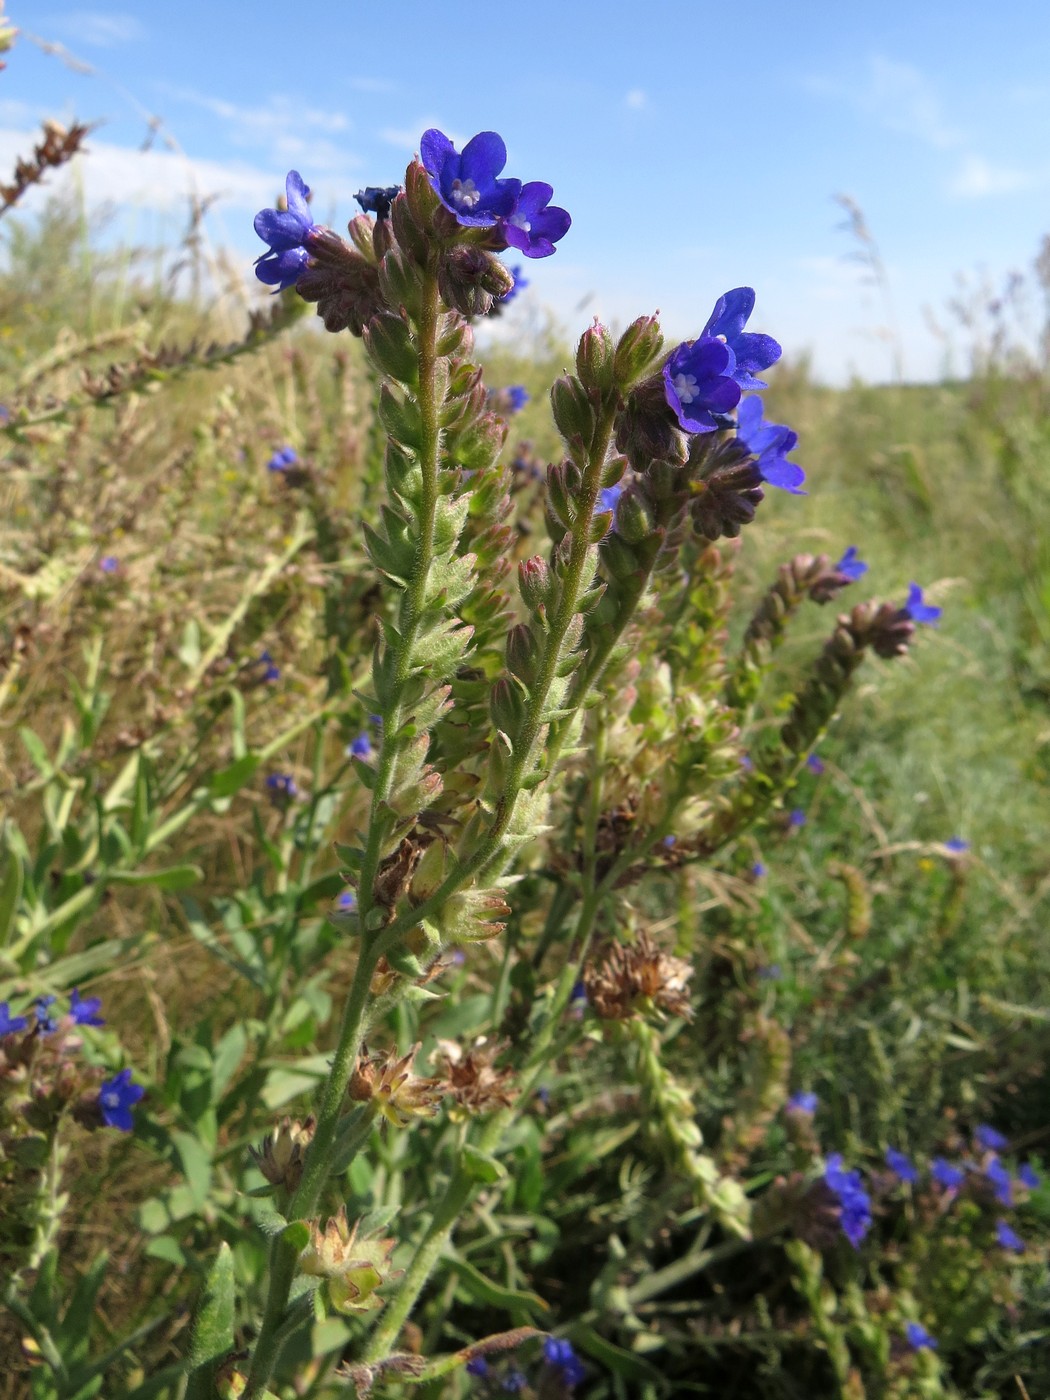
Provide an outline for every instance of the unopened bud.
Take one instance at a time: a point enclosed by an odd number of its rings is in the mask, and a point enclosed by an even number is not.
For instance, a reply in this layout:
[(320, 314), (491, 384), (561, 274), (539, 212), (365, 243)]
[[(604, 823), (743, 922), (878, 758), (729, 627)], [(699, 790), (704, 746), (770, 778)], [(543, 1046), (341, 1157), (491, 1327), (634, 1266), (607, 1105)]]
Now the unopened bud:
[(532, 612), (537, 612), (542, 608), (549, 607), (552, 597), (552, 591), (555, 586), (549, 567), (544, 559), (538, 555), (521, 561), (518, 567), (519, 588), (523, 600)]
[(509, 677), (500, 677), (493, 687), (490, 699), (490, 710), (495, 726), (509, 737), (513, 743), (519, 734), (526, 715), (525, 697), (521, 685), (515, 680)]
[(584, 387), (604, 393), (613, 387), (613, 354), (612, 341), (607, 331), (596, 318), (594, 324), (582, 336), (576, 351), (576, 362), (577, 374)]
[(655, 367), (656, 362), (662, 353), (664, 341), (656, 316), (643, 316), (634, 321), (622, 335), (616, 347), (613, 360), (613, 374), (615, 382), (621, 392), (626, 392)]
[(513, 277), (506, 265), (492, 254), (475, 246), (461, 245), (449, 249), (438, 266), (438, 284), (443, 299), (448, 306), (470, 317), (485, 316), (491, 309), (494, 301), (505, 295), (513, 287)]
[(526, 623), (515, 624), (508, 634), (506, 648), (506, 653), (508, 669), (527, 686), (532, 684), (535, 679), (541, 652), (538, 640), (532, 628)]
[(587, 391), (579, 379), (573, 376), (562, 376), (555, 381), (551, 391), (551, 401), (554, 419), (559, 431), (568, 442), (577, 437), (586, 444), (591, 442), (596, 427), (596, 413)]

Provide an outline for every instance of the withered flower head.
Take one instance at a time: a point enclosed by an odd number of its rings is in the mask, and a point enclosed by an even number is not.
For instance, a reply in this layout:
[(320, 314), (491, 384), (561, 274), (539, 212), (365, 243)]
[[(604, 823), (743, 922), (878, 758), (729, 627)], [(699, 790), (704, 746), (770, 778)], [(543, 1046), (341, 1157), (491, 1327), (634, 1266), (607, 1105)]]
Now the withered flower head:
[(510, 1043), (504, 1040), (490, 1042), (484, 1037), (480, 1037), (468, 1051), (452, 1040), (438, 1040), (439, 1052), (444, 1063), (446, 1075), (444, 1086), (456, 1103), (451, 1116), (461, 1118), (468, 1114), (480, 1114), (511, 1106), (515, 1100), (513, 1071), (506, 1069), (495, 1069), (494, 1062)]
[(641, 932), (633, 945), (614, 945), (602, 961), (590, 964), (583, 975), (588, 999), (596, 1014), (603, 1019), (624, 1020), (643, 1011), (647, 1005), (687, 1019), (692, 1015), (687, 985), (693, 971), (689, 962), (663, 952), (646, 932)]
[(411, 1063), (421, 1047), (417, 1042), (403, 1057), (398, 1057), (393, 1049), (373, 1056), (366, 1055), (359, 1059), (349, 1084), (349, 1094), (354, 1101), (372, 1103), (377, 1112), (397, 1127), (407, 1127), (413, 1118), (434, 1116), (444, 1091), (441, 1078), (421, 1078), (411, 1072)]
[(250, 1155), (267, 1181), (276, 1186), (282, 1186), (291, 1192), (297, 1188), (301, 1179), (305, 1152), (314, 1135), (315, 1120), (312, 1114), (303, 1122), (286, 1117), (277, 1124), (258, 1147), (249, 1147)]
[(374, 1291), (396, 1275), (388, 1268), (395, 1241), (374, 1236), (358, 1238), (359, 1221), (349, 1227), (344, 1205), (337, 1215), (330, 1218), (322, 1231), (319, 1221), (310, 1222), (311, 1238), (300, 1259), (302, 1273), (327, 1279), (330, 1299), (336, 1310), (344, 1313), (373, 1311), (383, 1306), (383, 1301)]

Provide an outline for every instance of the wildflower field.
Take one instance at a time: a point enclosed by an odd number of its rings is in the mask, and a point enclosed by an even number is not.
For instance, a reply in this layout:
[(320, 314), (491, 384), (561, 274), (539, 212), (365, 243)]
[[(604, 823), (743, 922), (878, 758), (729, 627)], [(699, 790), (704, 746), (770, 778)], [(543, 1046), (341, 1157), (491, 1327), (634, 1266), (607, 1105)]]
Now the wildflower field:
[[(265, 298), (229, 267), (222, 297), (174, 295), (166, 275), (196, 244), (153, 264), (101, 242), (69, 202), (23, 217), (20, 196), (91, 138), (52, 127), (1, 195), (5, 248), (0, 295), (0, 1395), (6, 1400), (531, 1396), (851, 1400), (1050, 1396), (1050, 962), (1050, 386), (1041, 356), (1020, 349), (1003, 305), (958, 330), (976, 346), (970, 377), (936, 385), (824, 388), (782, 357), (751, 288), (711, 289), (711, 319), (676, 346), (648, 314), (627, 327), (550, 327), (530, 299), (529, 268), (569, 235), (571, 192), (505, 175), (502, 138), (483, 131), (462, 149), (430, 129), (399, 187), (363, 190), (346, 233), (314, 224), (305, 171), (288, 173), (283, 200), (257, 217)], [(1030, 276), (1033, 297), (1047, 293), (1045, 257)], [(486, 335), (497, 316), (521, 334)]]

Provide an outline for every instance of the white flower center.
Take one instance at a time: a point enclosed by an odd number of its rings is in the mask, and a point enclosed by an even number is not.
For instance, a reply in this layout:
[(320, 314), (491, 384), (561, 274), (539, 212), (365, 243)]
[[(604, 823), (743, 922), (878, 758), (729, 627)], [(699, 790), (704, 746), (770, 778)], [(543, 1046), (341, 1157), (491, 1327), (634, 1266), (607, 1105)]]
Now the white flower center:
[(453, 203), (462, 208), (473, 209), (480, 203), (481, 195), (473, 180), (469, 179), (462, 181), (457, 179), (452, 182), (451, 197)]
[(106, 1106), (113, 1107), (119, 1105), (119, 1097), (115, 1092), (111, 1091), (101, 1095), (101, 1100)]
[(691, 404), (699, 395), (698, 382), (694, 376), (680, 373), (674, 379), (675, 392), (683, 405)]
[(531, 222), (522, 214), (516, 211), (507, 221), (527, 233), (531, 233)]

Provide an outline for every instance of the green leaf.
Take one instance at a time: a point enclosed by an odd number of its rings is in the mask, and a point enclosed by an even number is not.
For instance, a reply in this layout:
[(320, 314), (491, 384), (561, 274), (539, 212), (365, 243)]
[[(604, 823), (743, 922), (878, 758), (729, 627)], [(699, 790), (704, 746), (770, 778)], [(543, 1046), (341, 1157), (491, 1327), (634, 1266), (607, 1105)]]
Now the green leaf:
[(201, 658), (201, 636), (199, 623), (194, 619), (190, 619), (185, 625), (182, 635), (182, 639), (177, 652), (178, 657), (186, 667), (191, 669), (197, 666)]
[(6, 945), (14, 928), (15, 918), (22, 893), (24, 878), (23, 862), (9, 847), (4, 853), (2, 871), (0, 878), (0, 945)]
[(258, 754), (248, 753), (225, 768), (218, 771), (211, 778), (208, 789), (213, 798), (222, 798), (232, 796), (251, 781), (260, 765), (261, 759)]
[(499, 1284), (488, 1278), (464, 1259), (456, 1256), (444, 1260), (448, 1267), (456, 1273), (462, 1286), (476, 1301), (505, 1311), (515, 1318), (523, 1313), (527, 1315), (546, 1314), (550, 1307), (539, 1295), (523, 1290), (516, 1290)]
[(21, 727), (18, 732), (24, 746), (33, 764), (45, 778), (53, 776), (54, 771), (52, 764), (43, 741), (31, 730), (26, 727)]
[(197, 1137), (187, 1132), (176, 1130), (171, 1134), (190, 1193), (197, 1208), (203, 1208), (207, 1202), (211, 1183), (212, 1167), (210, 1155)]
[(199, 866), (186, 864), (153, 871), (108, 871), (106, 879), (111, 883), (130, 886), (152, 886), (164, 890), (181, 890), (200, 883), (203, 879), (203, 873)]
[(508, 1175), (506, 1168), (494, 1157), (468, 1143), (463, 1147), (462, 1164), (464, 1168), (474, 1180), (490, 1185), (506, 1180)]
[(591, 1328), (579, 1324), (571, 1328), (569, 1335), (571, 1341), (579, 1349), (617, 1375), (626, 1379), (659, 1383), (663, 1378), (662, 1372), (640, 1357), (607, 1341)]
[(212, 1103), (217, 1104), (237, 1069), (243, 1057), (248, 1041), (247, 1031), (242, 1023), (236, 1022), (216, 1045), (212, 1073)]
[(223, 1242), (208, 1275), (195, 1317), (191, 1355), (192, 1370), (189, 1377), (185, 1400), (215, 1400), (215, 1376), (219, 1363), (233, 1350), (235, 1300), (233, 1255), (229, 1245)]

